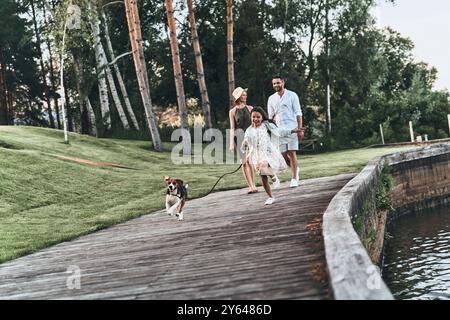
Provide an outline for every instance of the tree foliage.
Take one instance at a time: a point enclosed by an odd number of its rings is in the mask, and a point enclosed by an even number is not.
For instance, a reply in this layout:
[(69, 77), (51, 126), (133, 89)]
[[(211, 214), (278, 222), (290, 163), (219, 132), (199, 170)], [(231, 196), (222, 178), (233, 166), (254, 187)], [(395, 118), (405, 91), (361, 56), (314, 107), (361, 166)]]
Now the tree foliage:
[[(430, 139), (448, 137), (447, 116), (450, 112), (449, 92), (433, 90), (438, 71), (424, 62), (415, 61), (412, 52), (415, 44), (394, 30), (378, 28), (370, 11), (376, 4), (376, 0), (235, 0), (234, 5), (234, 49), (236, 86), (249, 87), (249, 104), (264, 106), (272, 93), (271, 76), (278, 74), (285, 76), (287, 88), (296, 91), (300, 96), (308, 138), (322, 139), (328, 147), (348, 147), (380, 143), (379, 124), (383, 126), (386, 142), (409, 141), (408, 121), (413, 121), (416, 134), (427, 134)], [(82, 60), (84, 75), (83, 90), (92, 103), (96, 116), (101, 116), (92, 33), (89, 27), (86, 4), (90, 1), (105, 11), (116, 56), (129, 51), (130, 47), (124, 4), (109, 0), (35, 0), (41, 26), (43, 3), (54, 9), (48, 26), (42, 29), (55, 48), (60, 48), (62, 28), (68, 3), (77, 4), (82, 10), (81, 29), (68, 33), (66, 56), (69, 99), (76, 128), (81, 126), (80, 104), (74, 60)], [(0, 0), (0, 37), (1, 51), (6, 68), (8, 86), (13, 93), (15, 118), (33, 125), (48, 125), (36, 52), (36, 40), (33, 36), (30, 14), (25, 1)], [(227, 128), (228, 100), (226, 32), (226, 0), (194, 0), (195, 13), (214, 127)], [(143, 43), (153, 102), (161, 112), (176, 104), (177, 100), (164, 1), (156, 0), (139, 0), (138, 4), (141, 17)], [(175, 0), (174, 4), (186, 99), (196, 99), (201, 110), (200, 94), (185, 0)], [(131, 56), (124, 56), (118, 63), (133, 107), (141, 127), (145, 127), (145, 116)], [(113, 129), (103, 135), (148, 137), (149, 133), (143, 129), (139, 132), (125, 132), (121, 129), (117, 112), (111, 109)], [(331, 85), (331, 134), (326, 131), (326, 85)], [(52, 58), (44, 46), (45, 58), (53, 60), (57, 72), (59, 51), (54, 50)]]

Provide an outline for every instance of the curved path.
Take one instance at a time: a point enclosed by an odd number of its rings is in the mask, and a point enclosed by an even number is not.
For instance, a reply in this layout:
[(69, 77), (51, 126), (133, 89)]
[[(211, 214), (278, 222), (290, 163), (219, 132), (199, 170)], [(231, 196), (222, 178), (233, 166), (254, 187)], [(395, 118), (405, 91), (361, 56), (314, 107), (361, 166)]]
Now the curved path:
[(215, 193), (203, 198), (188, 201), (185, 210), (185, 221), (180, 222), (161, 211), (76, 239), (0, 265), (0, 299), (330, 299), (321, 228), (322, 215), (333, 197), (354, 175), (344, 175), (302, 181), (297, 189), (292, 189), (283, 184), (281, 189), (274, 192), (278, 202), (269, 207), (264, 206), (265, 192), (247, 196), (244, 189)]

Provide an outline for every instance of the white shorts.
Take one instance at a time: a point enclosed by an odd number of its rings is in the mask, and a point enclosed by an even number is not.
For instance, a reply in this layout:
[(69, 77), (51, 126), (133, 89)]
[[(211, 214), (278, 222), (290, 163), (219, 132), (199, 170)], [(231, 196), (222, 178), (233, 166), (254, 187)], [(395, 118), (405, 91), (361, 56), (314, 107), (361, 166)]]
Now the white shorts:
[(290, 135), (292, 136), (286, 137), (284, 137), (280, 139), (279, 149), (281, 153), (284, 153), (288, 151), (298, 151), (299, 149), (299, 145), (297, 132)]

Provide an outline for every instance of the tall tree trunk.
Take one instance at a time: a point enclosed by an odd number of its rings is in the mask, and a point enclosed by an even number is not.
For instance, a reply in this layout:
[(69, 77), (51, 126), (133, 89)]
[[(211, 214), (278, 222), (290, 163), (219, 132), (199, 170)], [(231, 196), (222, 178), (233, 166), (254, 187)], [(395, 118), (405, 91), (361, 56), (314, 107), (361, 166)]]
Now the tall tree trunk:
[(265, 47), (263, 46), (265, 34), (266, 34), (266, 31), (264, 27), (264, 23), (266, 20), (266, 0), (262, 0), (261, 3), (261, 42), (260, 55), (261, 63), (260, 65), (262, 70), (261, 71), (262, 76), (260, 82), (261, 87), (262, 97), (263, 104), (265, 104), (267, 100), (265, 87), (266, 89), (266, 75), (267, 67), (265, 66), (264, 59), (264, 51)]
[(33, 22), (37, 44), (37, 51), (40, 62), (41, 71), (41, 75), (43, 83), (44, 92), (45, 98), (47, 104), (47, 108), (49, 116), (50, 126), (51, 128), (55, 128), (55, 126), (53, 114), (49, 95), (49, 91), (47, 83), (46, 75), (42, 52), (41, 48), (41, 44), (40, 33), (38, 29), (35, 10), (34, 0), (30, 0), (30, 4), (32, 11)]
[(7, 68), (4, 62), (4, 58), (3, 53), (0, 49), (0, 124), (13, 125), (14, 121), (13, 98), (12, 91), (8, 86), (7, 75), (6, 77), (7, 72)]
[(233, 37), (233, 0), (227, 0), (227, 55), (228, 77), (229, 100), (230, 108), (234, 107), (234, 99), (232, 93), (235, 88), (234, 65)]
[[(94, 9), (90, 11), (90, 22), (93, 32), (96, 50), (99, 53), (95, 55), (99, 58), (101, 66), (105, 71), (107, 77), (110, 90), (114, 103), (119, 115), (123, 128), (127, 130), (130, 128), (127, 118), (123, 109), (122, 104), (118, 95), (115, 83), (107, 59), (105, 51), (103, 45), (101, 41), (100, 32), (100, 21), (97, 14), (97, 8), (94, 7)], [(89, 4), (89, 9), (91, 9), (90, 6)]]
[[(90, 123), (89, 114), (87, 108), (87, 101), (84, 96), (82, 99), (80, 92), (79, 94), (78, 92), (79, 97), (80, 117), (80, 133), (89, 135), (90, 133)], [(76, 91), (79, 91), (78, 87)]]
[[(125, 130), (129, 130), (130, 126), (118, 94), (112, 73), (107, 61), (105, 59), (105, 64), (104, 64), (107, 77), (110, 90), (114, 103), (115, 106), (118, 112), (122, 125)], [(106, 57), (104, 50), (102, 54)]]
[(89, 128), (91, 130), (90, 133), (95, 136), (98, 137), (98, 132), (96, 122), (95, 114), (89, 98), (87, 95), (85, 98), (85, 103), (87, 107), (87, 111), (90, 125)]
[(3, 58), (3, 53), (0, 47), (0, 125), (7, 125), (8, 123), (8, 119), (7, 115), (8, 111), (7, 102), (7, 96), (6, 81), (5, 72), (6, 74), (5, 67), (6, 67)]
[(68, 93), (68, 89), (67, 76), (64, 76), (64, 88), (65, 102), (65, 106), (67, 111), (68, 131), (70, 132), (74, 132), (73, 112), (72, 111), (70, 100), (70, 97)]
[(153, 113), (147, 69), (144, 56), (142, 41), (140, 21), (137, 4), (136, 0), (125, 0), (125, 7), (130, 37), (130, 41), (133, 53), (133, 58), (135, 66), (137, 78), (147, 120), (148, 125), (151, 133), (153, 146), (156, 151), (162, 151), (163, 149), (159, 133), (156, 119)]
[(191, 28), (192, 41), (196, 64), (197, 70), (197, 78), (202, 100), (202, 107), (205, 120), (206, 128), (212, 128), (211, 113), (210, 101), (209, 98), (206, 84), (202, 58), (201, 49), (197, 32), (196, 25), (195, 16), (193, 7), (192, 0), (187, 0), (188, 5), (189, 19), (190, 24)]
[(14, 123), (14, 118), (13, 101), (12, 90), (7, 90), (7, 103), (8, 107), (7, 114), (7, 121), (9, 125), (13, 125)]
[(94, 48), (97, 67), (97, 75), (98, 79), (99, 95), (101, 108), (102, 122), (104, 129), (109, 130), (111, 129), (111, 120), (109, 103), (107, 82), (106, 81), (106, 70), (104, 62), (105, 58), (101, 55), (105, 53), (102, 50), (102, 46), (100, 36), (100, 32), (98, 24), (94, 23), (92, 19), (92, 15), (91, 4), (88, 0), (88, 7), (91, 27), (93, 32), (94, 40)]
[(186, 104), (185, 93), (184, 89), (181, 65), (178, 43), (176, 32), (176, 24), (174, 15), (173, 4), (173, 0), (165, 0), (167, 18), (168, 20), (170, 42), (172, 57), (174, 75), (177, 95), (177, 99), (181, 121), (181, 125), (183, 141), (183, 152), (186, 156), (191, 154), (191, 142), (189, 130), (188, 115)]
[(111, 119), (109, 103), (108, 90), (106, 79), (105, 71), (103, 70), (99, 72), (98, 73), (98, 87), (100, 100), (101, 112), (102, 119), (101, 120), (102, 125), (104, 130), (110, 130), (111, 128)]
[[(50, 78), (50, 80), (52, 88), (54, 105), (56, 116), (57, 125), (58, 129), (62, 128), (60, 116), (59, 105), (59, 100), (57, 94), (56, 79), (55, 74), (55, 70), (53, 62), (53, 52), (51, 42), (47, 35), (46, 40), (46, 42), (48, 50), (49, 56)], [(44, 21), (45, 25), (48, 25), (47, 17), (46, 4), (43, 3), (42, 10), (43, 8), (44, 17)]]
[(58, 90), (56, 86), (56, 82), (55, 71), (56, 71), (53, 64), (52, 48), (49, 40), (47, 43), (49, 54), (50, 78), (53, 94), (54, 92), (54, 96), (53, 98), (57, 124), (58, 129), (62, 128), (60, 116), (59, 104), (59, 100), (57, 94), (56, 94)]
[[(127, 110), (130, 117), (134, 126), (138, 130), (140, 130), (136, 117), (131, 105), (127, 90), (118, 66), (116, 62), (114, 62), (113, 65), (122, 95), (124, 99)], [(111, 62), (114, 61), (116, 57), (115, 56), (110, 37), (109, 32), (108, 22), (104, 11), (102, 11), (103, 21), (104, 19), (105, 32), (105, 36)]]
[(83, 64), (80, 58), (75, 54), (73, 54), (74, 62), (74, 66), (76, 78), (76, 83), (78, 94), (78, 101), (80, 108), (80, 114), (81, 134), (91, 134), (90, 124), (90, 120), (88, 108), (86, 99), (87, 95), (85, 91), (85, 81)]
[(304, 85), (303, 92), (308, 92), (308, 89), (312, 82), (315, 73), (317, 68), (316, 63), (316, 58), (314, 55), (315, 40), (317, 35), (318, 30), (318, 24), (321, 20), (323, 16), (323, 11), (326, 5), (324, 1), (320, 1), (322, 2), (317, 3), (317, 8), (314, 8), (313, 4), (311, 1), (308, 16), (309, 14), (309, 19), (308, 23), (309, 29), (308, 54), (306, 58), (306, 62), (309, 70), (305, 80)]
[[(281, 51), (282, 58), (283, 57), (286, 55), (287, 48), (286, 44), (287, 44), (286, 38), (287, 40), (287, 25), (289, 9), (289, 0), (284, 0), (285, 6), (284, 18), (283, 23), (283, 41)], [(284, 70), (286, 61), (283, 58), (282, 66), (282, 70)]]

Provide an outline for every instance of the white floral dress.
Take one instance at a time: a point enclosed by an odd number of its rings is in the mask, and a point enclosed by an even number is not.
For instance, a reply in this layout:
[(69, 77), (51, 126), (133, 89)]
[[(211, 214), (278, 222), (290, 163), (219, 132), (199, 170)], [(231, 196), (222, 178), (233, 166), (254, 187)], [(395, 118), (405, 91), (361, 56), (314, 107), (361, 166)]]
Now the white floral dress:
[[(288, 167), (284, 159), (277, 146), (276, 139), (291, 135), (291, 130), (280, 129), (270, 122), (265, 121), (259, 128), (249, 127), (245, 133), (242, 150), (245, 154), (245, 146), (248, 145), (248, 154), (250, 163), (256, 168), (257, 164), (263, 162), (267, 162), (275, 174), (285, 171)], [(272, 134), (272, 138), (269, 134), (269, 130)]]

